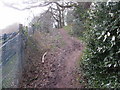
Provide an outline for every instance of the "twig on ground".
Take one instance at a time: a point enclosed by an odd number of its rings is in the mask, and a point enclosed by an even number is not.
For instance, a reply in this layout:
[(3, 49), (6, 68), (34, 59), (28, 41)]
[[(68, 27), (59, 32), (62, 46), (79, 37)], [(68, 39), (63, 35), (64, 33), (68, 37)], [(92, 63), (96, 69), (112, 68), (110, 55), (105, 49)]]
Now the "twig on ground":
[(48, 53), (46, 52), (45, 52), (42, 57), (42, 63), (44, 63), (46, 54)]

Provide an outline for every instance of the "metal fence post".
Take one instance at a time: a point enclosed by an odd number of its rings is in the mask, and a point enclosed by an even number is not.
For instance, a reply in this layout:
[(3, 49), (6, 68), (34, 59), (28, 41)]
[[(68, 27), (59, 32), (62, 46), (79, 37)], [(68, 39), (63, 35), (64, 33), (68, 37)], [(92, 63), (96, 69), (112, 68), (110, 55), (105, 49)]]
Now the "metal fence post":
[(23, 25), (21, 24), (19, 24), (19, 42), (18, 40), (19, 46), (19, 51), (18, 55), (19, 59), (19, 67), (18, 65), (19, 71), (18, 69), (19, 73), (19, 77), (18, 75), (19, 81), (20, 81), (22, 73), (22, 66), (23, 60), (22, 62), (23, 56), (22, 58), (23, 54), (23, 51), (22, 53), (23, 49), (22, 37), (23, 31)]

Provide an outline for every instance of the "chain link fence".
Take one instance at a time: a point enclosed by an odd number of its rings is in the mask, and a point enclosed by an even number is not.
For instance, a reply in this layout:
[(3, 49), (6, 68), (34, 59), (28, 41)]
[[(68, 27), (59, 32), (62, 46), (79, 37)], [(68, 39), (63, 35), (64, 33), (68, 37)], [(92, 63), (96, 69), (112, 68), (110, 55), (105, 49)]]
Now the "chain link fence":
[(0, 69), (2, 69), (2, 88), (17, 88), (19, 85), (19, 81), (21, 77), (22, 73), (22, 69), (24, 57), (24, 50), (26, 39), (26, 37), (25, 37), (22, 24), (19, 25), (19, 30), (18, 32), (13, 34), (14, 33), (8, 34), (4, 34), (2, 38), (2, 45), (0, 47), (1, 58)]

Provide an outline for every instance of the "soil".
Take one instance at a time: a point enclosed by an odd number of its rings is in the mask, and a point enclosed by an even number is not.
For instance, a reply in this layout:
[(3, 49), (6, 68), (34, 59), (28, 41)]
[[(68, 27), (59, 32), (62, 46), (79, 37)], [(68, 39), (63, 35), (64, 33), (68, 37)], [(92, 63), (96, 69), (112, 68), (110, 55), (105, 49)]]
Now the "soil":
[[(80, 60), (82, 55), (82, 52), (84, 48), (84, 45), (76, 38), (69, 35), (67, 31), (63, 29), (58, 29), (60, 30), (56, 30), (57, 34), (52, 34), (52, 37), (51, 41), (49, 40), (49, 44), (47, 41), (48, 41), (46, 38), (46, 41), (41, 38), (41, 35), (37, 33), (32, 37), (33, 42), (33, 46), (30, 47), (30, 43), (27, 47), (25, 53), (26, 51), (26, 58), (25, 56), (26, 63), (24, 68), (25, 68), (23, 72), (23, 76), (21, 80), (20, 87), (25, 88), (81, 88), (85, 87), (85, 84), (81, 69), (79, 65)], [(42, 47), (45, 45), (41, 45), (41, 43), (42, 41), (46, 43), (47, 47)], [(44, 63), (42, 63), (42, 58), (44, 53), (46, 53), (46, 55), (44, 57)], [(57, 38), (59, 35), (59, 38), (55, 40), (53, 40), (53, 38), (55, 39), (57, 35)], [(47, 45), (52, 44), (53, 46), (49, 46)], [(48, 39), (51, 39), (50, 38), (49, 36)], [(38, 47), (37, 48), (37, 49), (34, 48)], [(44, 38), (43, 35), (42, 37)], [(54, 46), (54, 48), (52, 47)]]

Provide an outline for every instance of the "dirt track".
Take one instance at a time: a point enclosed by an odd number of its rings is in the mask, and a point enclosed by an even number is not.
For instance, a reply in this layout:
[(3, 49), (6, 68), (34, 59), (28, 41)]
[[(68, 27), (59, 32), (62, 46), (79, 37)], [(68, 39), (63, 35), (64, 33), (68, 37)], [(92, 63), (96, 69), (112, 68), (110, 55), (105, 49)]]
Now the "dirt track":
[[(61, 36), (62, 41), (64, 41), (64, 45), (58, 45), (58, 47), (53, 50), (49, 49), (48, 51), (47, 49), (47, 53), (45, 57), (45, 62), (43, 63), (41, 63), (41, 59), (39, 54), (29, 54), (28, 57), (32, 57), (30, 59), (34, 61), (36, 65), (35, 66), (36, 70), (34, 72), (36, 71), (37, 73), (34, 75), (27, 75), (28, 73), (24, 73), (21, 87), (25, 87), (30, 88), (28, 87), (39, 88), (79, 88), (84, 87), (84, 83), (78, 83), (83, 79), (79, 66), (79, 61), (82, 54), (83, 46), (80, 42), (80, 41), (75, 38), (76, 37), (71, 37), (65, 30), (61, 29), (58, 30), (58, 31)], [(26, 76), (26, 74), (29, 78), (33, 78), (33, 80), (30, 82), (27, 81), (29, 80), (23, 80), (28, 78), (24, 77)], [(39, 44), (40, 40), (35, 38), (36, 39), (38, 44)], [(40, 53), (36, 51), (32, 53)], [(32, 71), (30, 70), (26, 72), (28, 72)], [(32, 77), (36, 77), (38, 78), (34, 78)], [(29, 67), (31, 67), (30, 65)], [(30, 74), (32, 74), (31, 72)], [(32, 59), (33, 58), (35, 59)]]

